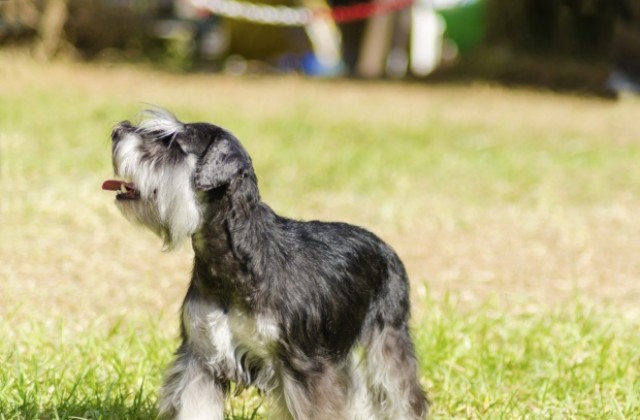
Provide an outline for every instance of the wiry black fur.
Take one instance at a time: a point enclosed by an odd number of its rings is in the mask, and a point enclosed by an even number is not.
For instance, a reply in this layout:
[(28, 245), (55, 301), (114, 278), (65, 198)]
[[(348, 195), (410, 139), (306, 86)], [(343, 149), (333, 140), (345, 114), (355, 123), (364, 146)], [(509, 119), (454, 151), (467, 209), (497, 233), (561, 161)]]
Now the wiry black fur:
[[(357, 382), (351, 373), (355, 368), (349, 355), (359, 346), (366, 355), (369, 347), (380, 348), (377, 359), (390, 364), (388, 371), (377, 375), (378, 366), (371, 366), (363, 376), (372, 407), (380, 411), (378, 418), (390, 418), (382, 410), (392, 406), (392, 387), (401, 387), (409, 408), (395, 418), (421, 418), (426, 415), (427, 403), (417, 381), (415, 355), (408, 331), (409, 311), (409, 287), (404, 266), (394, 251), (375, 235), (362, 228), (343, 223), (303, 222), (280, 217), (260, 199), (257, 181), (249, 155), (234, 136), (220, 127), (203, 123), (185, 124), (180, 132), (167, 136), (162, 133), (143, 132), (123, 122), (114, 131), (114, 148), (124, 135), (132, 132), (144, 137), (149, 146), (149, 159), (158, 159), (158, 147), (174, 160), (189, 155), (197, 155), (198, 162), (194, 171), (193, 184), (202, 213), (201, 225), (192, 237), (195, 259), (192, 278), (183, 306), (182, 344), (177, 352), (177, 359), (166, 379), (163, 408), (171, 416), (178, 416), (186, 397), (180, 393), (189, 386), (184, 372), (200, 372), (212, 385), (211, 390), (226, 390), (230, 381), (246, 386), (254, 384), (281, 395), (290, 415), (297, 418), (337, 418), (349, 416), (345, 400)], [(190, 324), (197, 316), (194, 303), (224, 316), (234, 310), (249, 317), (260, 315), (269, 317), (277, 327), (277, 339), (265, 345), (265, 352), (253, 350), (250, 344), (237, 344), (235, 369), (208, 363), (193, 335), (204, 333)], [(275, 377), (255, 384), (261, 373)], [(397, 375), (397, 382), (386, 384), (386, 375)], [(289, 380), (297, 389), (291, 393), (283, 382)]]

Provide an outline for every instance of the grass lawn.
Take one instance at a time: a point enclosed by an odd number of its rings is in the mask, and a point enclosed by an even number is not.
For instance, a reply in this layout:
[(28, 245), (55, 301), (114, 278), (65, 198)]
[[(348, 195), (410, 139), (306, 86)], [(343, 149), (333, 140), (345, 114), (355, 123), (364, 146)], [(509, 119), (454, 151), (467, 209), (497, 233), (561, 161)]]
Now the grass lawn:
[[(101, 181), (112, 176), (109, 133), (116, 121), (135, 117), (147, 102), (171, 108), (183, 121), (206, 120), (233, 130), (252, 154), (264, 200), (281, 214), (302, 219), (343, 220), (370, 228), (392, 244), (406, 263), (412, 281), (413, 327), (421, 363), (421, 379), (431, 398), (433, 418), (640, 418), (640, 143), (637, 126), (640, 102), (629, 98), (615, 102), (485, 86), (427, 86), (423, 84), (308, 80), (295, 77), (237, 77), (167, 74), (139, 67), (35, 63), (21, 54), (0, 51), (0, 183), (2, 191), (0, 224), (0, 419), (153, 419), (156, 415), (157, 387), (177, 342), (177, 312), (188, 281), (192, 253), (188, 245), (172, 253), (162, 253), (159, 239), (129, 225), (113, 206), (111, 195), (100, 190)], [(247, 391), (228, 404), (230, 419), (264, 418), (259, 396)]]

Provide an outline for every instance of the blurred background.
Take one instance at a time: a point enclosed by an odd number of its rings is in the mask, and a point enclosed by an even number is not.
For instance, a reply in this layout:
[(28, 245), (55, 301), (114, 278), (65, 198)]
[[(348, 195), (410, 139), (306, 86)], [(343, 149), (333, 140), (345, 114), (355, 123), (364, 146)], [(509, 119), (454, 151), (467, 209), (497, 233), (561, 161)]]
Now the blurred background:
[(442, 80), (486, 80), (605, 95), (639, 90), (640, 68), (640, 2), (628, 0), (269, 0), (253, 3), (231, 0), (9, 0), (0, 2), (0, 46), (25, 45), (38, 59), (47, 60), (62, 56), (73, 59), (103, 62), (144, 62), (177, 71), (244, 73), (302, 73), (310, 76)]

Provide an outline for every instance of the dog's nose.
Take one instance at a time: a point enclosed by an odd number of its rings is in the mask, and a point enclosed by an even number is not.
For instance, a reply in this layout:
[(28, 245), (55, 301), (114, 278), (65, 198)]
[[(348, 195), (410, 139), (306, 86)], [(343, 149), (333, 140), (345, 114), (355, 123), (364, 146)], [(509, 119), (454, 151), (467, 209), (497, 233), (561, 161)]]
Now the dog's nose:
[(123, 121), (114, 127), (114, 128), (111, 134), (112, 141), (116, 141), (120, 139), (122, 135), (127, 133), (128, 132), (133, 128), (130, 122), (128, 121)]

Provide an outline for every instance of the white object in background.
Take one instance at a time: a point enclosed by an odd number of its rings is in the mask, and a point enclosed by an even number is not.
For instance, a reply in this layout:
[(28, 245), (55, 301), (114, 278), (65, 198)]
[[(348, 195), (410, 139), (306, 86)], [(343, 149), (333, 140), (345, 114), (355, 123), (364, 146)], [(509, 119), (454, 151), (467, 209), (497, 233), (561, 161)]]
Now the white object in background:
[(414, 75), (419, 77), (423, 77), (428, 75), (434, 71), (440, 63), (442, 54), (442, 40), (445, 28), (445, 22), (435, 11), (432, 4), (429, 0), (423, 0), (417, 2), (412, 9), (412, 23), (411, 50), (410, 54), (411, 62), (411, 70)]
[(431, 0), (430, 4), (437, 10), (445, 9), (449, 9), (465, 5), (476, 1), (478, 0)]
[(305, 30), (313, 49), (316, 58), (323, 68), (335, 71), (339, 68), (342, 61), (341, 48), (341, 34), (338, 27), (333, 20), (326, 18), (312, 20), (312, 21), (305, 25)]

